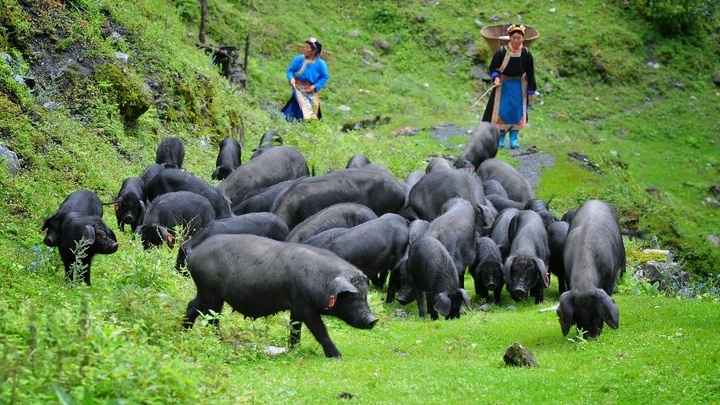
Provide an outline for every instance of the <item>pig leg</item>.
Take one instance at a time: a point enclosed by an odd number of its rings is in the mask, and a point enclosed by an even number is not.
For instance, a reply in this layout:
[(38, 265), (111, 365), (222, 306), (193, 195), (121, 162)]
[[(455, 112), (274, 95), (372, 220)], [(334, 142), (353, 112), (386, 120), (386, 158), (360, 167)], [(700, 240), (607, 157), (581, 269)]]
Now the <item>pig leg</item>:
[(419, 316), (424, 319), (427, 315), (426, 302), (424, 298), (424, 292), (419, 291), (417, 288), (414, 288), (415, 292), (415, 296), (418, 306)]
[(439, 316), (437, 310), (435, 310), (435, 306), (437, 302), (436, 296), (434, 294), (426, 293), (428, 310), (430, 314), (432, 320), (438, 320)]
[[(339, 358), (343, 357), (330, 338), (326, 328), (319, 313), (311, 308), (303, 308), (295, 311), (291, 310), (291, 322), (294, 320), (302, 320), (318, 342), (320, 343), (323, 348), (326, 357), (330, 358), (331, 357)], [(293, 330), (291, 330), (291, 345), (292, 343)], [(297, 336), (299, 342), (299, 333), (298, 331)]]
[(501, 299), (502, 285), (499, 286), (499, 287), (494, 290), (494, 300), (496, 304), (496, 305), (500, 306), (501, 304)]
[(483, 285), (476, 287), (476, 295), (483, 299), (486, 302), (490, 302), (489, 299), (489, 292), (487, 288)]
[(394, 270), (390, 272), (390, 277), (389, 277), (387, 293), (385, 303), (388, 304), (394, 302), (396, 294), (397, 289), (400, 284), (400, 279), (399, 270)]
[[(221, 311), (223, 306), (223, 302), (222, 298), (214, 294), (201, 294), (199, 291), (195, 298), (189, 302), (183, 322), (183, 326), (187, 329), (192, 327), (196, 319), (200, 315), (208, 315), (212, 311), (219, 314)], [(209, 323), (219, 327), (219, 320), (216, 318), (212, 318)]]
[(535, 303), (536, 305), (542, 303), (544, 300), (544, 288), (539, 285), (543, 282), (538, 282), (538, 285), (535, 286), (534, 296), (535, 298)]

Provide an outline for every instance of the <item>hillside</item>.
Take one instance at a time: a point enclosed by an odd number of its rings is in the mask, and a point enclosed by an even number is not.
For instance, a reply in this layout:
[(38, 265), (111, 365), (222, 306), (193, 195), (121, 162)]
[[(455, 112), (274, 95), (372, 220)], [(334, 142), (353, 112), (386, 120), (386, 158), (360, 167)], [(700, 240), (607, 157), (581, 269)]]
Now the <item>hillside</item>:
[[(0, 151), (16, 153), (0, 170), (0, 364), (0, 398), (11, 403), (51, 402), (68, 394), (76, 401), (154, 403), (320, 402), (357, 395), (372, 403), (462, 402), (472, 394), (482, 402), (563, 402), (569, 396), (588, 403), (642, 402), (653, 396), (664, 402), (704, 402), (716, 399), (718, 351), (716, 342), (720, 247), (720, 123), (718, 119), (720, 42), (714, 13), (694, 31), (672, 36), (648, 21), (644, 2), (539, 0), (520, 4), (480, 4), (470, 1), (328, 1), (318, 10), (301, 1), (209, 1), (206, 46), (231, 45), (242, 55), (246, 39), (250, 38), (246, 88), (225, 79), (210, 54), (197, 46), (201, 12), (196, 1), (0, 0)], [(174, 251), (144, 251), (138, 238), (119, 230), (109, 205), (102, 218), (118, 234), (119, 252), (96, 257), (91, 288), (65, 282), (58, 251), (43, 245), (42, 223), (73, 190), (92, 189), (105, 203), (113, 200), (124, 178), (139, 175), (154, 159), (156, 146), (167, 135), (181, 138), (186, 148), (185, 169), (209, 181), (221, 139), (232, 136), (243, 143), (243, 163), (248, 161), (262, 134), (276, 129), (286, 144), (300, 149), (316, 175), (343, 168), (352, 154), (363, 153), (401, 179), (436, 156), (456, 157), (483, 111), (488, 84), (472, 75), (490, 61), (490, 49), (479, 31), (485, 26), (519, 21), (538, 29), (540, 37), (532, 46), (541, 93), (530, 111), (530, 126), (521, 133), (522, 150), (502, 150), (498, 156), (532, 175), (536, 193), (557, 216), (593, 197), (614, 205), (625, 229), (642, 231), (646, 239), (625, 238), (629, 270), (615, 297), (623, 312), (622, 326), (595, 342), (560, 334), (554, 312), (539, 314), (533, 303), (473, 312), (457, 322), (422, 322), (411, 307), (382, 304), (383, 291), (371, 290), (370, 302), (381, 323), (373, 332), (360, 332), (332, 319), (327, 327), (348, 359), (330, 366), (307, 331), (301, 348), (285, 356), (271, 357), (262, 352), (268, 345), (285, 346), (287, 338), (286, 314), (252, 322), (225, 311), (221, 339), (206, 327), (180, 334), (180, 318), (196, 288), (173, 270)], [(323, 121), (301, 124), (285, 122), (278, 111), (289, 95), (284, 73), (299, 44), (308, 36), (316, 36), (332, 54), (328, 60), (331, 80), (322, 93)], [(659, 287), (632, 279), (633, 269), (649, 258), (644, 248), (670, 249), (682, 270), (693, 274), (695, 283), (683, 290), (689, 300), (667, 299)], [(501, 365), (502, 350), (518, 339), (540, 354), (541, 370), (512, 370)], [(343, 125), (384, 116), (383, 123), (344, 133)], [(548, 306), (558, 302), (559, 293), (553, 284), (547, 295)], [(518, 390), (506, 390), (510, 381), (523, 381)], [(627, 385), (618, 382), (643, 380), (649, 384)]]
[[(241, 54), (246, 38), (250, 39), (247, 89), (239, 88), (222, 79), (209, 56), (196, 47), (200, 12), (195, 4), (151, 2), (131, 6), (76, 1), (67, 3), (41, 2), (28, 5), (5, 1), (3, 48), (3, 145), (18, 154), (22, 167), (16, 188), (3, 188), (10, 205), (3, 208), (6, 216), (37, 224), (72, 188), (87, 187), (111, 200), (121, 179), (139, 172), (152, 158), (154, 147), (163, 136), (176, 135), (199, 147), (196, 173), (208, 172), (216, 144), (227, 135), (244, 141), (249, 152), (262, 133), (277, 128), (289, 143), (301, 144), (305, 129), (284, 123), (277, 114), (289, 91), (282, 78), (286, 63), (304, 36), (321, 36), (332, 56), (329, 62), (332, 78), (322, 99), (326, 118), (316, 136), (348, 138), (337, 130), (344, 124), (385, 115), (389, 122), (354, 134), (365, 140), (332, 150), (321, 149), (323, 139), (315, 143), (307, 158), (319, 173), (342, 166), (349, 155), (362, 152), (391, 169), (400, 178), (423, 165), (430, 154), (452, 156), (464, 145), (462, 136), (437, 145), (429, 136), (434, 126), (448, 124), (469, 128), (476, 122), (485, 102), (475, 103), (487, 85), (471, 76), (475, 64), (487, 63), (490, 49), (479, 34), (480, 26), (519, 18), (542, 27), (540, 39), (533, 46), (542, 93), (531, 114), (531, 127), (522, 134), (524, 140), (557, 157), (579, 152), (602, 170), (600, 177), (563, 158), (543, 176), (537, 195), (553, 201), (559, 214), (591, 196), (613, 202), (632, 226), (653, 235), (700, 272), (711, 271), (704, 261), (718, 256), (713, 244), (720, 221), (712, 190), (716, 188), (719, 150), (716, 111), (717, 87), (712, 84), (718, 41), (688, 41), (662, 38), (621, 8), (592, 2), (579, 9), (568, 4), (538, 3), (514, 18), (503, 8), (482, 10), (474, 6), (373, 3), (330, 3), (321, 26), (285, 16), (281, 10), (299, 8), (295, 2), (244, 5), (210, 1), (206, 42), (211, 45), (235, 45)], [(408, 126), (419, 133), (412, 139), (391, 138), (390, 134)], [(414, 148), (413, 154), (394, 153), (418, 142), (427, 148)], [(33, 86), (17, 84), (16, 77), (30, 76)], [(45, 198), (30, 197), (47, 188)], [(683, 63), (691, 54), (695, 64)]]

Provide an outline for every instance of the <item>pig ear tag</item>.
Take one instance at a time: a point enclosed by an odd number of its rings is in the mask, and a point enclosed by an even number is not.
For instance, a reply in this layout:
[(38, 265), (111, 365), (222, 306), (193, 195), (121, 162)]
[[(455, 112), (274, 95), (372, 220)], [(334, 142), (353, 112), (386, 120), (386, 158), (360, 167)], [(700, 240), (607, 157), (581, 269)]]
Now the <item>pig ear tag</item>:
[(336, 298), (335, 295), (330, 295), (329, 300), (328, 308), (332, 308), (334, 307), (336, 302)]

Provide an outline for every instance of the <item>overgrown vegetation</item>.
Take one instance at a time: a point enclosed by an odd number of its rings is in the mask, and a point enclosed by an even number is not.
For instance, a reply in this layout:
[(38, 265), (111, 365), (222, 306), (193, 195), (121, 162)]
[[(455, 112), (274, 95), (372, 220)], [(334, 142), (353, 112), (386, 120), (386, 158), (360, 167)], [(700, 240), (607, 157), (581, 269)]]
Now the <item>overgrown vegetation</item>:
[[(0, 167), (0, 338), (0, 397), (3, 403), (152, 403), (325, 402), (338, 398), (356, 398), (370, 403), (483, 402), (642, 402), (652, 397), (662, 402), (706, 403), (717, 399), (718, 343), (718, 248), (707, 239), (720, 229), (720, 215), (709, 191), (720, 173), (720, 129), (717, 114), (718, 89), (712, 80), (720, 51), (714, 2), (571, 2), (543, 0), (521, 6), (472, 2), (380, 1), (324, 2), (321, 11), (300, 1), (209, 1), (208, 42), (240, 46), (250, 33), (249, 87), (243, 91), (221, 78), (210, 57), (195, 47), (200, 16), (197, 1), (0, 1), (0, 85), (0, 144), (17, 153), (22, 167), (16, 177)], [(530, 127), (521, 133), (521, 143), (555, 155), (555, 165), (544, 170), (536, 191), (558, 215), (592, 197), (612, 202), (626, 227), (646, 231), (647, 240), (626, 240), (630, 265), (615, 297), (621, 312), (620, 328), (593, 340), (562, 336), (553, 311), (541, 313), (530, 302), (494, 307), (488, 312), (474, 311), (453, 322), (424, 322), (417, 317), (416, 306), (383, 305), (384, 291), (372, 290), (371, 308), (381, 321), (373, 331), (357, 331), (334, 319), (326, 320), (330, 334), (346, 359), (329, 361), (307, 331), (298, 350), (276, 357), (264, 354), (265, 347), (287, 345), (287, 313), (252, 321), (226, 310), (221, 315), (221, 337), (201, 325), (182, 333), (179, 321), (196, 288), (173, 270), (176, 252), (164, 249), (146, 251), (132, 234), (117, 232), (120, 250), (93, 261), (93, 287), (66, 282), (58, 252), (42, 245), (41, 223), (72, 190), (91, 189), (104, 201), (112, 200), (124, 178), (138, 175), (153, 159), (156, 145), (164, 136), (180, 136), (186, 144), (186, 169), (209, 180), (219, 141), (229, 135), (244, 141), (244, 161), (265, 131), (278, 129), (286, 143), (301, 150), (317, 175), (344, 167), (351, 154), (363, 153), (401, 178), (425, 165), (431, 156), (456, 156), (465, 140), (461, 135), (440, 143), (429, 136), (437, 124), (475, 125), (484, 108), (484, 100), (472, 107), (488, 85), (470, 78), (474, 63), (488, 61), (491, 52), (479, 33), (481, 26), (521, 21), (542, 34), (533, 46), (541, 94), (531, 110)], [(329, 85), (322, 93), (324, 121), (300, 125), (285, 123), (278, 110), (290, 93), (283, 74), (298, 42), (315, 35), (331, 52)], [(671, 248), (681, 266), (696, 277), (672, 291), (632, 278), (632, 270), (646, 259), (640, 251), (645, 248)], [(540, 366), (534, 370), (504, 367), (503, 351), (516, 340), (533, 351)], [(348, 133), (338, 131), (345, 122), (373, 118), (379, 114), (391, 116), (388, 124)], [(557, 288), (553, 282), (543, 306), (558, 303)], [(700, 16), (700, 33), (690, 29), (698, 8), (710, 10)], [(415, 136), (390, 136), (407, 125), (418, 130)], [(106, 209), (104, 220), (114, 228), (114, 214)], [(505, 149), (499, 156), (513, 163), (517, 160)], [(387, 41), (387, 51), (375, 47), (375, 40)], [(673, 30), (666, 33), (648, 20)], [(587, 156), (587, 164), (572, 156)]]

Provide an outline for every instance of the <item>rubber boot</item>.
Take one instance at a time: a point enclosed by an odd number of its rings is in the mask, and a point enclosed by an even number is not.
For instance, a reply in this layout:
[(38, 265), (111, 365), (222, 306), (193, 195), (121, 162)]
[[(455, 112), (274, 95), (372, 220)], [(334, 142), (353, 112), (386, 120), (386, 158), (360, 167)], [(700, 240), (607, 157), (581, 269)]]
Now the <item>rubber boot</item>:
[(500, 136), (498, 144), (498, 148), (501, 149), (505, 147), (505, 143), (506, 133), (504, 132), (502, 132)]
[(518, 142), (518, 131), (510, 131), (510, 145), (511, 149), (516, 149), (520, 148), (520, 146)]

